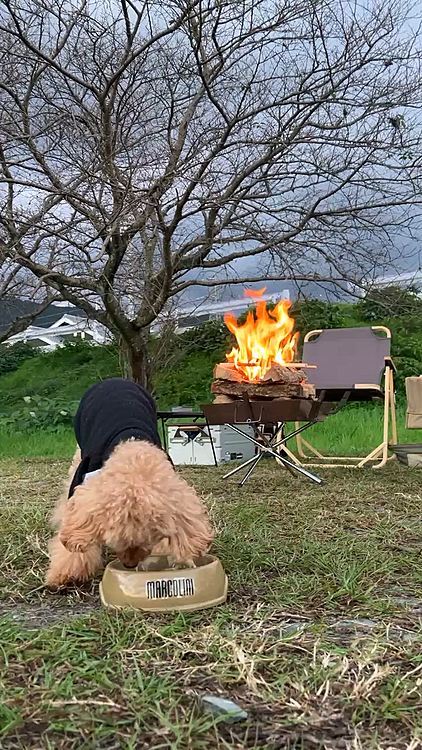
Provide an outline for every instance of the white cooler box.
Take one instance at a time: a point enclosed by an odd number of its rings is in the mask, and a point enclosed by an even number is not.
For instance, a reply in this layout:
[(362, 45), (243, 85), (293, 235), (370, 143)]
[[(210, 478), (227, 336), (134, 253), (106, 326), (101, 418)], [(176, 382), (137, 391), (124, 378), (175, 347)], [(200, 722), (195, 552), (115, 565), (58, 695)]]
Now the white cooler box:
[[(175, 465), (214, 465), (214, 460), (211, 443), (207, 426), (202, 424), (183, 425), (168, 425), (168, 448), (170, 457)], [(224, 425), (211, 425), (210, 430), (213, 441), (217, 462), (224, 463), (233, 460), (246, 460), (255, 456), (255, 448), (254, 444)], [(253, 436), (253, 428), (247, 425), (242, 425), (240, 430)]]

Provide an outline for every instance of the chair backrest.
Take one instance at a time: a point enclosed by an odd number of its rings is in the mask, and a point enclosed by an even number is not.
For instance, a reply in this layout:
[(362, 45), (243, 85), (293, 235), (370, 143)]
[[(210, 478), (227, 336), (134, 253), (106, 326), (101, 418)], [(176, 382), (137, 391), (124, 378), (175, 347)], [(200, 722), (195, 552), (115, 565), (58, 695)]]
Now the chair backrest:
[(386, 327), (375, 327), (332, 329), (311, 332), (305, 336), (302, 359), (305, 363), (317, 365), (317, 370), (308, 370), (307, 375), (310, 382), (320, 389), (340, 389), (353, 388), (356, 384), (381, 385), (385, 366), (385, 357), (390, 357), (391, 345), (391, 333)]

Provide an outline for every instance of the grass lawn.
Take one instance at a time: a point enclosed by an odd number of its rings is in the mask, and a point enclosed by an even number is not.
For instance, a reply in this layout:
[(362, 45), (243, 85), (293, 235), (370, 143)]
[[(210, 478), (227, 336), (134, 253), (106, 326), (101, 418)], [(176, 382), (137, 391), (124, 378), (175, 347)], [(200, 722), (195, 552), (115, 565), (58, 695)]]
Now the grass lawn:
[[(143, 615), (139, 613), (108, 613), (100, 609), (97, 582), (82, 589), (53, 594), (44, 590), (42, 580), (47, 561), (47, 517), (67, 466), (61, 460), (3, 459), (0, 463), (0, 748), (139, 750), (215, 748), (311, 749), (416, 750), (422, 743), (422, 674), (421, 473), (395, 465), (381, 471), (325, 470), (326, 483), (321, 489), (279, 470), (271, 461), (263, 461), (260, 470), (241, 492), (236, 484), (221, 482), (222, 469), (185, 470), (184, 474), (201, 490), (210, 507), (218, 532), (215, 547), (229, 574), (230, 594), (227, 604), (214, 610), (187, 615)], [(232, 725), (214, 722), (198, 708), (200, 697), (208, 692), (236, 700), (248, 713), (248, 721)]]

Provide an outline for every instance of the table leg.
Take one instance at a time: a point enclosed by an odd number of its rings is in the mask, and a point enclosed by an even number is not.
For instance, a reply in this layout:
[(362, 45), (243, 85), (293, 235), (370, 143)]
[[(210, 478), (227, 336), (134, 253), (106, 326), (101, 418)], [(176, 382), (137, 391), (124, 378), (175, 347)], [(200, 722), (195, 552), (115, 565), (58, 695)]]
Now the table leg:
[(257, 456), (255, 455), (249, 459), (245, 462), (231, 470), (226, 474), (223, 477), (223, 479), (229, 478), (231, 476), (242, 470), (244, 468), (253, 462), (256, 461)]
[(167, 437), (166, 432), (166, 427), (164, 418), (161, 418), (161, 422), (163, 438), (163, 443), (165, 452), (168, 453)]
[(208, 430), (208, 434), (210, 439), (213, 456), (215, 466), (217, 467), (218, 465), (216, 454), (210, 427), (208, 420), (207, 418), (206, 421), (206, 425)]

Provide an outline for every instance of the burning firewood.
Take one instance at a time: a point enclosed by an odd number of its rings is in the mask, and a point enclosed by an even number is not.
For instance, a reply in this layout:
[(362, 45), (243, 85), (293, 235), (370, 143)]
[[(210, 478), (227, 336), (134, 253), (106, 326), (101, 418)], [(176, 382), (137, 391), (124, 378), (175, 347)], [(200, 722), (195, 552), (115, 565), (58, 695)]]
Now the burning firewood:
[(276, 305), (273, 310), (268, 310), (265, 301), (259, 298), (262, 293), (260, 291), (255, 312), (249, 312), (245, 321), (242, 325), (231, 315), (225, 316), (226, 325), (236, 338), (237, 344), (227, 356), (228, 361), (215, 366), (211, 388), (216, 403), (225, 403), (247, 397), (251, 399), (315, 398), (315, 387), (309, 383), (305, 371), (313, 366), (293, 362), (298, 336), (298, 332), (294, 333), (294, 320), (287, 314), (291, 302), (283, 300)]
[(236, 367), (233, 363), (223, 363), (215, 365), (213, 376), (215, 380), (228, 380), (236, 382), (259, 382), (290, 383), (294, 384), (296, 383), (307, 382), (307, 377), (304, 371), (299, 367), (294, 369), (287, 366), (283, 366), (276, 364), (272, 365), (259, 381), (249, 381)]
[(242, 374), (238, 372), (232, 363), (224, 363), (216, 365), (211, 389), (214, 394), (229, 396), (232, 400), (236, 398), (241, 398), (246, 395), (251, 398), (273, 398), (312, 397), (316, 394), (314, 387), (308, 383), (305, 373), (300, 369), (293, 369), (274, 364), (267, 372), (259, 382), (253, 382), (246, 380)]
[(288, 367), (277, 364), (273, 364), (267, 372), (261, 377), (261, 382), (286, 383), (296, 384), (298, 383), (307, 382), (307, 378), (305, 372), (300, 369), (292, 369)]
[(213, 375), (214, 379), (218, 379), (229, 380), (237, 382), (241, 382), (245, 379), (241, 372), (239, 372), (232, 363), (220, 363), (215, 366)]
[(246, 397), (255, 399), (260, 398), (266, 399), (285, 398), (311, 398), (315, 396), (315, 387), (308, 383), (284, 383), (267, 381), (253, 382), (244, 381), (238, 382), (221, 379), (212, 381), (211, 390), (213, 394), (229, 396), (240, 398)]
[(220, 395), (215, 395), (213, 403), (216, 404), (223, 404), (232, 403), (237, 400), (239, 400), (234, 397), (222, 394), (218, 394)]

